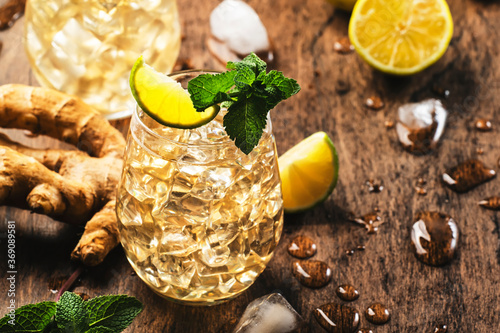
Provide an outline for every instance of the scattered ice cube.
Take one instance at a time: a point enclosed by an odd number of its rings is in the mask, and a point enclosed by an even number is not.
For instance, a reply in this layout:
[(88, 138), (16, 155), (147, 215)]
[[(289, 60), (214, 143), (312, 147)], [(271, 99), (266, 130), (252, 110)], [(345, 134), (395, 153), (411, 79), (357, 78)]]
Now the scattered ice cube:
[(405, 149), (411, 152), (424, 153), (432, 149), (436, 146), (444, 131), (445, 126), (448, 113), (439, 100), (433, 99), (429, 99), (418, 103), (405, 104), (398, 109), (398, 115), (399, 119), (396, 128), (399, 140)]
[(302, 318), (293, 308), (281, 294), (277, 293), (273, 293), (254, 300), (248, 305), (243, 315), (233, 333), (280, 333), (291, 332), (301, 326), (303, 322)]
[[(223, 0), (212, 12), (210, 16), (210, 24), (212, 36), (207, 41), (207, 45), (210, 52), (224, 64), (228, 61), (237, 61), (241, 59), (252, 52), (256, 53), (265, 61), (269, 64), (274, 61), (274, 56), (271, 43), (266, 30), (258, 15), (251, 6), (240, 0)], [(226, 29), (229, 25), (232, 29)]]
[(254, 52), (264, 51), (270, 48), (269, 40), (266, 29), (254, 9), (244, 2), (240, 0), (225, 0), (212, 11), (210, 18), (210, 24), (212, 35), (219, 40), (225, 42), (231, 50), (239, 54), (245, 55)]

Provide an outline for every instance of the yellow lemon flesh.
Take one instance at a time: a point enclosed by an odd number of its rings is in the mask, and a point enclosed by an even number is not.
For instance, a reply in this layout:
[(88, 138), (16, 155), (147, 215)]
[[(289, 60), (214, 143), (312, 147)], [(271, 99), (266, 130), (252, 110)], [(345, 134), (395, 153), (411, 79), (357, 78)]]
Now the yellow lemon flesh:
[(372, 66), (381, 71), (396, 75), (407, 75), (417, 73), (437, 61), (445, 52), (453, 34), (453, 23), (449, 8), (445, 0), (358, 0), (353, 10), (349, 25), (349, 38), (359, 55)]
[(187, 91), (176, 81), (170, 77), (158, 72), (144, 62), (142, 55), (135, 63), (132, 69), (129, 82), (132, 93), (140, 108), (146, 113), (161, 124), (171, 127), (185, 129), (189, 129), (199, 127), (211, 121), (217, 114), (220, 108), (214, 107), (208, 108), (202, 112), (197, 112), (193, 104)]
[(334, 5), (334, 7), (347, 11), (352, 11), (355, 4), (357, 0), (327, 0)]
[(303, 211), (313, 207), (317, 204), (324, 201), (332, 192), (337, 182), (338, 176), (338, 157), (334, 145), (326, 133), (322, 132), (318, 132), (303, 140), (284, 154), (278, 160), (280, 175), (282, 182), (283, 199), (285, 212), (290, 213)]

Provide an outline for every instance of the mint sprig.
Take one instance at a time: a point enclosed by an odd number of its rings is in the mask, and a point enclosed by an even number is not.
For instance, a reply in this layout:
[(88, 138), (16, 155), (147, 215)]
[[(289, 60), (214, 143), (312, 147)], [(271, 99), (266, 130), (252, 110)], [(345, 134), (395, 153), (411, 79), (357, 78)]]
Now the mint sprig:
[(211, 106), (221, 103), (229, 110), (224, 117), (223, 124), (227, 133), (239, 149), (248, 155), (258, 143), (261, 137), (267, 121), (267, 113), (282, 101), (294, 95), (300, 91), (300, 87), (296, 81), (286, 77), (280, 72), (273, 70), (266, 74), (267, 64), (252, 52), (240, 62), (228, 62), (227, 67), (230, 71), (215, 75), (203, 74), (191, 80), (188, 84), (188, 90), (196, 110), (200, 112)]
[(143, 306), (136, 298), (123, 295), (113, 295), (97, 297), (84, 302), (78, 295), (66, 291), (57, 302), (45, 302), (25, 305), (15, 310), (14, 316), (8, 314), (0, 320), (0, 332), (4, 333), (27, 332), (54, 333), (118, 333), (124, 330), (142, 310)]

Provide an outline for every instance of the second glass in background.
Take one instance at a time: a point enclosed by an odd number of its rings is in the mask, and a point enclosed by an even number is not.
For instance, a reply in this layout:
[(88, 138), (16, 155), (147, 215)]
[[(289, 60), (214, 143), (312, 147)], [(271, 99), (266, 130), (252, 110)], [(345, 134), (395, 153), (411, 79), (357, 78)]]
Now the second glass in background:
[(128, 77), (133, 64), (141, 54), (147, 62), (161, 72), (170, 72), (174, 65), (180, 49), (180, 27), (176, 0), (28, 0), (26, 6), (25, 31), (25, 48), (35, 76), (41, 85), (79, 96), (86, 102), (96, 108), (109, 119), (122, 118), (131, 114), (136, 105), (129, 90)]

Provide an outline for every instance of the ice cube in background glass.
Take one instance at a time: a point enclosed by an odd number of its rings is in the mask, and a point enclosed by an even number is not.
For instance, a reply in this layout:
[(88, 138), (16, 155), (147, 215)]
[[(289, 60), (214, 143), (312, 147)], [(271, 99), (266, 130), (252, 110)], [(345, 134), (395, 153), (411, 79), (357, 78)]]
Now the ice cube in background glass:
[(281, 294), (277, 293), (273, 293), (259, 298), (251, 302), (247, 307), (243, 315), (233, 333), (282, 333), (291, 332), (299, 328), (303, 323), (303, 319), (293, 308)]
[(87, 30), (75, 19), (71, 18), (67, 22), (63, 28), (53, 36), (52, 46), (64, 52), (71, 60), (74, 64), (83, 64), (91, 57), (94, 50), (98, 49), (101, 44), (100, 40)]
[(424, 153), (435, 148), (444, 131), (445, 126), (448, 113), (439, 100), (433, 99), (429, 99), (418, 103), (409, 103), (398, 108), (398, 121), (396, 128), (399, 140), (405, 149), (411, 152)]

